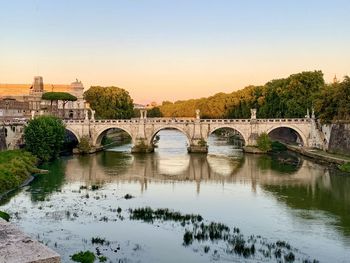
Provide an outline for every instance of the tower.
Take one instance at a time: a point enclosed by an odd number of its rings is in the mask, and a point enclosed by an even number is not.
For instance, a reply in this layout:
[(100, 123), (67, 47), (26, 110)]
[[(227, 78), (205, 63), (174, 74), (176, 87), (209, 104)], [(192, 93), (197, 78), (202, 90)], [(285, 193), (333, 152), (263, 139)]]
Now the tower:
[(38, 96), (42, 97), (41, 96), (44, 91), (44, 89), (43, 78), (40, 76), (35, 76), (34, 79), (33, 83), (30, 89), (30, 95)]
[(71, 83), (70, 88), (70, 92), (68, 93), (70, 93), (78, 98), (78, 100), (81, 99), (83, 99), (84, 87), (82, 83), (82, 82), (77, 79), (76, 80), (76, 81)]

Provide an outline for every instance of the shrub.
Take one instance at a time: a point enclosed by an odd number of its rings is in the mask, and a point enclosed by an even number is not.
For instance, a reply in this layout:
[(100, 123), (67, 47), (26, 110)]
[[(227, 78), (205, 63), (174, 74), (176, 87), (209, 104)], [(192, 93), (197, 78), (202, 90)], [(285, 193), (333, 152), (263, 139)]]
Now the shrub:
[(343, 164), (338, 166), (341, 171), (350, 173), (350, 162), (345, 163)]
[(89, 137), (87, 136), (83, 136), (80, 141), (78, 145), (78, 150), (79, 148), (80, 153), (84, 154), (88, 154), (90, 152), (91, 148), (90, 142), (89, 141)]
[(270, 138), (269, 137), (267, 133), (262, 133), (258, 136), (257, 141), (257, 145), (260, 150), (266, 152), (271, 151), (272, 147), (272, 143)]

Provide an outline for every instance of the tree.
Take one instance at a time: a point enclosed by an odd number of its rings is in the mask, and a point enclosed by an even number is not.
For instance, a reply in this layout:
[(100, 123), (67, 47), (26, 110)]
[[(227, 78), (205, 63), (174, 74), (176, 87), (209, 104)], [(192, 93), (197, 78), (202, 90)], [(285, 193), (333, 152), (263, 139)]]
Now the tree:
[(161, 117), (163, 116), (161, 112), (159, 107), (155, 107), (151, 108), (149, 111), (148, 109), (147, 116), (150, 117)]
[(347, 75), (342, 82), (335, 81), (334, 83), (327, 85), (322, 89), (318, 95), (315, 100), (315, 110), (322, 122), (330, 123), (330, 122), (338, 120), (350, 120), (350, 79)]
[(65, 136), (65, 127), (61, 119), (51, 116), (41, 116), (29, 121), (29, 122), (24, 131), (24, 137), (27, 150), (36, 156), (43, 161), (48, 161), (57, 157), (61, 149), (64, 142)]
[(44, 100), (48, 100), (52, 103), (50, 103), (51, 112), (52, 114), (52, 107), (53, 101), (59, 102), (57, 101), (62, 101), (63, 107), (63, 117), (64, 115), (65, 109), (65, 105), (70, 101), (76, 101), (77, 99), (78, 98), (69, 93), (65, 92), (47, 92), (42, 95), (42, 99)]
[(123, 89), (114, 86), (108, 87), (93, 86), (84, 93), (84, 99), (89, 102), (92, 109), (96, 111), (96, 117), (103, 119), (127, 119), (133, 117), (133, 101), (127, 91)]

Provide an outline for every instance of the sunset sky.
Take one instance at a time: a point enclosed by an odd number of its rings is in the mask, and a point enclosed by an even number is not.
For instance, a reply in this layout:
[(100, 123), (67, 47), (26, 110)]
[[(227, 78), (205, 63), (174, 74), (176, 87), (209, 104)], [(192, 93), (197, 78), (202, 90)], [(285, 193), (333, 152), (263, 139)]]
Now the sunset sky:
[(62, 0), (58, 1), (36, 0), (0, 0), (0, 83), (30, 83), (35, 75), (41, 75), (46, 83), (69, 83), (77, 78), (83, 81), (86, 88), (92, 85), (112, 85), (122, 87), (129, 91), (135, 102), (144, 103), (152, 101), (175, 100), (202, 97), (212, 95), (218, 92), (230, 92), (251, 84), (263, 84), (270, 79), (283, 77), (306, 70), (320, 70), (324, 72), (326, 81), (331, 81), (336, 73), (339, 78), (350, 73), (350, 1), (331, 0), (327, 1), (315, 0), (240, 0), (111, 0)]

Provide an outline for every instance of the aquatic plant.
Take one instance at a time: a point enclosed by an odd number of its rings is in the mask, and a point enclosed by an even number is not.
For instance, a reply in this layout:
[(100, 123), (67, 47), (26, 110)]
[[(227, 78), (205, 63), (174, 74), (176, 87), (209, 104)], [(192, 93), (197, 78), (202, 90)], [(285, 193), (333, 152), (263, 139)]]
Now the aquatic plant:
[(134, 198), (135, 197), (130, 194), (126, 194), (124, 197), (125, 200), (126, 198), (126, 200)]
[(94, 237), (91, 239), (91, 243), (93, 244), (97, 244), (104, 245), (104, 244), (109, 245), (109, 242), (107, 241), (103, 238), (98, 237)]
[(202, 221), (203, 219), (201, 215), (193, 214), (185, 214), (183, 215), (179, 212), (175, 212), (166, 208), (153, 210), (153, 209), (149, 207), (145, 207), (143, 208), (131, 209), (129, 210), (130, 214), (130, 219), (135, 220), (142, 220), (146, 222), (153, 222), (153, 220), (158, 220), (169, 221), (169, 220), (177, 222), (187, 222), (198, 223)]
[(189, 231), (186, 230), (186, 231), (183, 237), (184, 245), (187, 246), (191, 244), (192, 244), (193, 240), (193, 232)]
[(90, 251), (84, 251), (86, 252), (81, 251), (71, 256), (71, 259), (76, 262), (85, 263), (93, 263), (95, 261), (96, 257), (94, 253)]
[[(148, 223), (153, 223), (156, 221), (171, 221), (179, 223), (179, 225), (185, 228), (185, 231), (183, 235), (183, 246), (189, 246), (195, 242), (211, 242), (214, 244), (220, 241), (226, 243), (227, 248), (225, 251), (230, 254), (234, 254), (241, 257), (247, 258), (251, 257), (266, 258), (272, 259), (273, 255), (277, 262), (294, 262), (296, 259), (294, 252), (298, 251), (289, 244), (288, 242), (281, 240), (271, 243), (267, 242), (265, 238), (261, 237), (260, 235), (256, 236), (252, 235), (245, 238), (238, 227), (231, 228), (224, 224), (217, 222), (205, 222), (202, 216), (194, 214), (182, 214), (179, 212), (173, 211), (166, 208), (162, 209), (153, 209), (149, 207), (142, 207), (144, 208), (129, 209), (130, 217), (131, 220), (141, 220)], [(208, 253), (211, 247), (205, 244), (203, 252)], [(297, 260), (307, 263), (311, 263), (308, 258), (304, 259), (299, 259)], [(219, 255), (217, 250), (213, 250), (213, 257), (218, 257)], [(313, 262), (317, 262), (315, 259)]]
[(99, 185), (91, 185), (91, 190), (94, 191), (99, 189)]
[(99, 262), (106, 262), (107, 261), (107, 257), (103, 256), (99, 256), (99, 258), (98, 256)]

